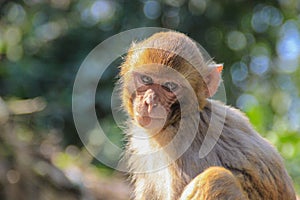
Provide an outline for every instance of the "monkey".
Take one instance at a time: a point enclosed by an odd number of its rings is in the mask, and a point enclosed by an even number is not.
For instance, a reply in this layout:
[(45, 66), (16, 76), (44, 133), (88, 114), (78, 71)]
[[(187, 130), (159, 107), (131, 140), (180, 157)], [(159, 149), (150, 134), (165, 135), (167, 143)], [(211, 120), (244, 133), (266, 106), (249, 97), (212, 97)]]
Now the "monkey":
[(239, 110), (211, 98), (217, 91), (220, 83), (223, 66), (205, 58), (194, 41), (184, 34), (174, 31), (156, 33), (144, 40), (132, 44), (120, 68), (121, 97), (124, 110), (129, 114), (126, 135), (127, 142), (122, 161), (125, 161), (128, 168), (134, 189), (133, 199), (140, 200), (229, 200), (297, 200), (292, 181), (285, 168), (282, 158), (273, 145), (256, 132), (245, 115)]

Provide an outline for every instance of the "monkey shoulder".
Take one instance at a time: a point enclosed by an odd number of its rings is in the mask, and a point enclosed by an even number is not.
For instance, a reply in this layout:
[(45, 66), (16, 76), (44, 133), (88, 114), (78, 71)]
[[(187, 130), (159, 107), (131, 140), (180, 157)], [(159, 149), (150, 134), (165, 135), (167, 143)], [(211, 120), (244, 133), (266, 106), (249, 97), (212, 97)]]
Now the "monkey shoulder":
[[(221, 123), (221, 125), (213, 125), (222, 127), (222, 131), (220, 134), (212, 155), (214, 154), (218, 155), (222, 164), (228, 167), (243, 169), (253, 168), (259, 169), (263, 171), (268, 169), (266, 168), (272, 168), (272, 165), (276, 165), (283, 169), (283, 163), (282, 159), (280, 155), (274, 146), (257, 132), (255, 130), (244, 113), (237, 109), (217, 101), (210, 101), (211, 106), (218, 116), (224, 117), (223, 122), (221, 119), (211, 123)], [(220, 114), (220, 112), (224, 112), (224, 110), (226, 114)], [(219, 156), (223, 154), (227, 156)]]
[(251, 125), (249, 120), (247, 116), (243, 112), (238, 109), (228, 105), (226, 105), (222, 102), (215, 100), (209, 100), (207, 106), (208, 109), (209, 107), (210, 112), (218, 116), (220, 120), (220, 118), (224, 118), (224, 125), (227, 126), (232, 127), (230, 128), (244, 129), (245, 132), (247, 132), (253, 129), (252, 125)]
[[(258, 133), (250, 122), (248, 117), (247, 117), (245, 113), (244, 113), (238, 109), (215, 100), (209, 100), (208, 106), (211, 113), (209, 115), (213, 121), (211, 123), (218, 126), (222, 127), (222, 136), (230, 136), (234, 137), (230, 139), (234, 140), (235, 137), (238, 140), (242, 139), (242, 141), (246, 141), (250, 140), (257, 141), (255, 140), (261, 141), (267, 145), (268, 146), (272, 146), (270, 142), (269, 142)], [(216, 117), (213, 116), (218, 116)]]
[[(263, 152), (268, 153), (275, 152), (273, 153), (277, 154), (277, 152), (271, 143), (261, 136), (254, 128), (251, 124), (247, 116), (242, 112), (238, 109), (227, 105), (221, 102), (213, 100), (210, 100), (210, 106), (213, 113), (219, 116), (217, 122), (211, 122), (214, 123), (221, 123), (222, 127), (222, 132), (220, 136), (221, 141), (224, 140), (228, 140), (225, 142), (235, 142), (241, 146), (244, 146), (250, 148), (255, 148), (262, 149)], [(257, 150), (253, 151), (256, 152)]]

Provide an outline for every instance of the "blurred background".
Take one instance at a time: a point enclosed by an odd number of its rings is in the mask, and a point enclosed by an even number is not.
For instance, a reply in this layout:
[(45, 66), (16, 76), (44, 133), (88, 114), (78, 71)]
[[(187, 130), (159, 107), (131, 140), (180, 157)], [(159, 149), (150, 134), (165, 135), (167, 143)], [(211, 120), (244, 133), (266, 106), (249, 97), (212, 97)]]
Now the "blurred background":
[[(105, 166), (93, 158), (86, 150), (79, 139), (73, 122), (71, 105), (73, 84), (77, 71), (84, 59), (92, 49), (104, 40), (117, 33), (134, 28), (151, 26), (168, 28), (185, 33), (202, 45), (217, 62), (224, 63), (223, 79), (226, 88), (227, 104), (240, 108), (247, 114), (256, 129), (278, 148), (285, 161), (286, 166), (293, 180), (298, 193), (300, 193), (300, 39), (300, 1), (295, 0), (158, 0), (34, 0), (12, 1), (0, 0), (0, 199), (8, 200), (55, 199), (129, 199), (130, 189), (125, 176)], [(115, 133), (111, 139), (118, 143), (122, 140), (122, 131), (113, 120), (110, 108), (110, 97), (118, 71), (117, 67), (122, 61), (121, 57), (115, 61), (101, 80), (96, 97), (96, 108), (100, 122), (108, 133)]]

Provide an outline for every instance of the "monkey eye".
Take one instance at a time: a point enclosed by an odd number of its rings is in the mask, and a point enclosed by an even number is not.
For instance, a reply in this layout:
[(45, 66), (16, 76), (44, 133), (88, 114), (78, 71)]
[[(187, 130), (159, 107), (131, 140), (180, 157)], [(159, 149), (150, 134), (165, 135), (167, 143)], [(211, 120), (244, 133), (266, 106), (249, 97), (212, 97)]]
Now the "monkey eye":
[(173, 91), (177, 90), (178, 86), (179, 85), (173, 82), (166, 82), (161, 86), (168, 91), (175, 92)]
[(153, 84), (153, 81), (151, 77), (144, 75), (143, 76), (142, 74), (141, 79), (144, 85), (145, 84), (146, 85)]

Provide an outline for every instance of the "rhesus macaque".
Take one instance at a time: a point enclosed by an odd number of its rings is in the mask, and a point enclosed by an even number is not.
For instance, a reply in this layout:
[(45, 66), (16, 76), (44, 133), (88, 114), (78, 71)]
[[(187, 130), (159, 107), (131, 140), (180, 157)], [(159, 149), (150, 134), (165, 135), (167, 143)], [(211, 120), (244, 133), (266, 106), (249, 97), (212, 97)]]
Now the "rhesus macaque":
[[(216, 64), (212, 61), (205, 61), (201, 52), (194, 42), (183, 34), (175, 32), (161, 32), (153, 35), (147, 39), (131, 46), (120, 72), (121, 79), (123, 104), (130, 117), (127, 137), (128, 143), (124, 157), (132, 174), (132, 179), (135, 190), (133, 199), (142, 200), (197, 200), (214, 200), (218, 199), (231, 200), (243, 199), (260, 200), (296, 200), (292, 182), (284, 166), (282, 159), (274, 147), (265, 140), (254, 130), (245, 116), (239, 111), (214, 100), (208, 99), (216, 93), (221, 79), (222, 66)], [(207, 154), (200, 154), (203, 149), (208, 150)]]

